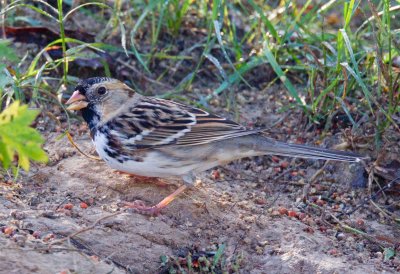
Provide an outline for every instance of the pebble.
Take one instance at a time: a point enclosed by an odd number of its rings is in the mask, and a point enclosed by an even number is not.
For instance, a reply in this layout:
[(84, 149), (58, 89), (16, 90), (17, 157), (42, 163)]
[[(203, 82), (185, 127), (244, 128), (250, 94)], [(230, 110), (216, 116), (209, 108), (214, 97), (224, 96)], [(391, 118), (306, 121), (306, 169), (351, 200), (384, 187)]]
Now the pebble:
[(398, 256), (396, 256), (391, 260), (393, 261), (391, 261), (394, 266), (400, 266), (400, 258), (399, 260)]
[(342, 241), (342, 240), (346, 239), (346, 235), (344, 233), (340, 232), (338, 233), (337, 233), (336, 237), (338, 241)]
[(249, 244), (251, 243), (251, 239), (249, 237), (245, 237), (243, 240), (244, 243)]
[(256, 253), (259, 255), (262, 255), (264, 252), (264, 248), (259, 246), (256, 246), (255, 251), (256, 249)]
[(364, 244), (362, 243), (356, 243), (355, 247), (358, 252), (363, 252), (364, 250)]
[(14, 219), (21, 220), (26, 218), (26, 214), (24, 212), (15, 210), (11, 212), (10, 215), (10, 216), (14, 218)]
[(376, 258), (380, 260), (384, 259), (383, 258), (383, 253), (379, 251), (377, 253), (376, 251), (374, 255), (375, 257)]
[(36, 197), (31, 197), (28, 202), (28, 205), (32, 206), (36, 206), (40, 204), (40, 198)]
[(41, 237), (42, 233), (39, 231), (34, 231), (32, 234), (32, 236), (36, 239), (42, 238)]
[(46, 210), (48, 211), (44, 211), (41, 215), (43, 217), (50, 218), (48, 219), (53, 219), (57, 218), (56, 214), (52, 211)]
[(24, 246), (26, 241), (26, 237), (23, 235), (18, 234), (13, 236), (13, 240), (20, 246), (22, 247)]
[(254, 223), (256, 221), (256, 217), (254, 216), (246, 216), (242, 219), (247, 223)]

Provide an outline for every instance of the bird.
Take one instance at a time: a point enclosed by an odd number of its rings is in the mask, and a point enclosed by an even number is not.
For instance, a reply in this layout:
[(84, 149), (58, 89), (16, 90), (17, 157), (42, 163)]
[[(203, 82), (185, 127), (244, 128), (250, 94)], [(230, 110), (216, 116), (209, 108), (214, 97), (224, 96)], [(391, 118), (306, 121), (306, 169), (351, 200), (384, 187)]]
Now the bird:
[(215, 167), (241, 158), (265, 155), (274, 155), (351, 162), (360, 162), (366, 158), (356, 153), (283, 142), (270, 138), (264, 129), (250, 129), (235, 122), (204, 110), (169, 100), (141, 95), (124, 83), (116, 79), (105, 77), (94, 77), (80, 80), (66, 104), (69, 111), (80, 111), (89, 128), (92, 141), (99, 156), (112, 168), (118, 171), (140, 176), (164, 178), (179, 178), (184, 182), (181, 186), (157, 204), (153, 206), (147, 206), (142, 202), (124, 203), (128, 207), (133, 208), (144, 214), (157, 215), (188, 187), (194, 184), (197, 174)]

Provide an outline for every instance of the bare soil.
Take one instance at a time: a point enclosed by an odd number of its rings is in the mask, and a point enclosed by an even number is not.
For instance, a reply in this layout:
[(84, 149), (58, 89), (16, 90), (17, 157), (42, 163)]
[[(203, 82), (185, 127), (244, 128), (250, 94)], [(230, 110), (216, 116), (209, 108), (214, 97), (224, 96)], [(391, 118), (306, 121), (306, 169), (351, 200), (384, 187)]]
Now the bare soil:
[[(100, 161), (89, 159), (78, 153), (65, 138), (59, 138), (60, 134), (54, 124), (48, 121), (44, 133), (47, 139), (45, 147), (50, 156), (50, 163), (46, 165), (34, 165), (28, 175), (23, 173), (15, 183), (2, 183), (0, 191), (0, 241), (2, 248), (0, 252), (0, 273), (166, 273), (174, 265), (161, 265), (160, 257), (176, 258), (216, 251), (221, 244), (226, 244), (223, 255), (225, 271), (248, 273), (391, 273), (399, 269), (400, 263), (397, 258), (385, 261), (381, 245), (358, 234), (346, 231), (329, 216), (337, 216), (344, 207), (353, 207), (361, 203), (363, 198), (368, 196), (366, 188), (354, 188), (367, 183), (362, 165), (341, 163), (297, 160), (273, 157), (262, 157), (238, 161), (212, 171), (203, 173), (195, 186), (172, 203), (160, 216), (151, 217), (123, 210), (117, 204), (122, 201), (142, 200), (149, 204), (155, 204), (176, 189), (180, 182), (166, 181), (166, 185), (148, 182), (117, 173)], [(315, 132), (304, 131), (299, 121), (300, 113), (279, 114), (274, 111), (281, 104), (267, 93), (255, 95), (251, 92), (243, 92), (250, 97), (239, 98), (239, 119), (245, 124), (258, 124), (283, 129), (287, 136), (275, 136), (285, 139), (290, 135), (293, 140), (300, 136), (307, 141), (315, 141)], [(398, 230), (373, 207), (368, 204), (348, 217), (340, 217), (341, 221), (360, 231), (386, 239), (395, 239), (400, 236)], [(95, 153), (87, 132), (81, 122), (76, 120), (73, 125), (75, 143), (84, 151), (90, 154)], [(342, 142), (339, 133), (332, 136), (328, 136), (322, 141), (330, 146)], [(320, 208), (311, 207), (305, 200), (315, 202)]]

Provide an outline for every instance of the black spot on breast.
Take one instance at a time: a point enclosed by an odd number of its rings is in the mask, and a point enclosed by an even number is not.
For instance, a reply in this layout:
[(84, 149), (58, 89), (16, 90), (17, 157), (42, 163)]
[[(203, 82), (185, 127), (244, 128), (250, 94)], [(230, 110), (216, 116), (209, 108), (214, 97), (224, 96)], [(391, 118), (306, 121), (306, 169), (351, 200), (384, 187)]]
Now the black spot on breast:
[(96, 128), (92, 129), (90, 131), (90, 136), (93, 141), (95, 140), (95, 137), (97, 130)]
[(111, 151), (110, 149), (106, 148), (104, 150), (107, 155), (112, 158), (117, 159), (117, 157), (120, 155), (115, 151)]
[(98, 131), (103, 134), (108, 135), (109, 135), (109, 128), (105, 126), (98, 128)]
[(109, 138), (107, 144), (109, 147), (113, 147), (114, 148), (119, 147), (119, 145), (117, 141), (113, 138)]

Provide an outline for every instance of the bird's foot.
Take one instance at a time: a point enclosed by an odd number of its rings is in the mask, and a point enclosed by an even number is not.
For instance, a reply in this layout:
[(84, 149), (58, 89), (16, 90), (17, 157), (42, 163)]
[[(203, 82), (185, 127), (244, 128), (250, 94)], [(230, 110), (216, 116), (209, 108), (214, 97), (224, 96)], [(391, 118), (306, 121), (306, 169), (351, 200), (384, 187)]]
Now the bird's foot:
[(154, 206), (146, 206), (146, 204), (141, 200), (136, 200), (132, 202), (121, 202), (120, 205), (126, 208), (132, 209), (133, 211), (143, 215), (152, 216), (159, 216), (162, 208), (156, 205)]
[(171, 194), (166, 197), (160, 202), (157, 205), (153, 206), (146, 206), (144, 202), (140, 200), (137, 200), (133, 202), (124, 202), (120, 203), (121, 206), (132, 209), (139, 213), (144, 215), (157, 216), (161, 213), (161, 210), (167, 206), (169, 204), (187, 188), (187, 186), (186, 185), (182, 185), (176, 190)]

